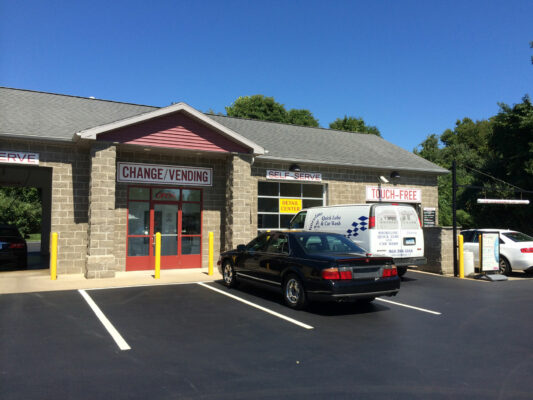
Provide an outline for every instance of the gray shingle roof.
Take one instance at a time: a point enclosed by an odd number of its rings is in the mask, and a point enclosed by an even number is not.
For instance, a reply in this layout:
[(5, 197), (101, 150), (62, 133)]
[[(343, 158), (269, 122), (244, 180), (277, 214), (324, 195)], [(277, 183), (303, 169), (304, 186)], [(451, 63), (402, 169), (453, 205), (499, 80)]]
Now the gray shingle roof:
[(76, 132), (92, 127), (115, 121), (157, 109), (157, 107), (152, 107), (70, 96), (0, 87), (0, 135), (31, 137), (53, 140), (72, 141)]
[[(409, 170), (442, 174), (448, 171), (375, 135), (362, 134), (317, 128), (313, 128), (212, 115), (207, 115), (214, 120), (266, 149), (268, 153), (258, 158), (337, 165), (346, 165), (370, 168)], [(0, 136), (10, 136), (39, 139), (72, 141), (76, 132), (159, 109), (154, 107), (94, 99), (0, 87)]]
[(239, 133), (268, 150), (268, 154), (258, 157), (258, 159), (275, 159), (327, 164), (390, 169), (395, 169), (441, 173), (447, 173), (447, 170), (383, 139), (375, 135), (298, 126), (262, 121), (242, 119), (221, 116), (209, 115), (212, 119)]

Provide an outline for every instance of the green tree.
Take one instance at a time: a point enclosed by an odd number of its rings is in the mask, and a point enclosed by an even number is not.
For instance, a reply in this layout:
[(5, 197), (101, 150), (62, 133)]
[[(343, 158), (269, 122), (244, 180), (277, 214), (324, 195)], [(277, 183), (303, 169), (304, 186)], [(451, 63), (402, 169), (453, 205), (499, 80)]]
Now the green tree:
[(329, 126), (331, 129), (361, 133), (373, 134), (381, 137), (380, 132), (377, 127), (373, 126), (367, 126), (362, 118), (353, 117), (349, 117), (345, 115), (344, 118), (338, 118), (333, 122)]
[(289, 109), (287, 116), (287, 123), (296, 125), (314, 127), (318, 127), (319, 125), (318, 120), (316, 120), (310, 111), (305, 109)]
[[(533, 106), (529, 97), (525, 96), (520, 103), (511, 107), (501, 102), (499, 113), (490, 119), (493, 125), (493, 133), (490, 137), (488, 142), (491, 149), (491, 156), (487, 161), (484, 171), (499, 180), (488, 179), (483, 176), (478, 177), (475, 184), (484, 187), (480, 195), (494, 198), (514, 199), (519, 198), (533, 200), (532, 193), (521, 193), (519, 189), (533, 192)], [(533, 228), (530, 223), (533, 218), (533, 206), (515, 205), (480, 205), (474, 208), (474, 217), (481, 222), (486, 215), (490, 215), (490, 220), (494, 226), (504, 228), (508, 227), (528, 233), (533, 234)], [(502, 181), (506, 182), (512, 185), (505, 185)]]
[[(433, 134), (428, 136), (414, 152), (414, 153), (447, 169), (451, 170), (453, 160), (457, 162), (457, 181), (459, 185), (472, 185), (475, 178), (470, 168), (479, 169), (484, 168), (487, 158), (490, 158), (490, 151), (488, 143), (489, 138), (492, 133), (492, 122), (485, 120), (475, 122), (468, 118), (458, 120), (454, 129), (447, 129), (439, 136)], [(439, 195), (439, 224), (445, 226), (452, 225), (452, 179), (451, 174), (438, 177)], [(472, 209), (475, 205), (471, 200), (474, 194), (471, 189), (461, 189), (458, 193), (458, 208), (462, 211), (457, 213), (458, 224), (464, 227), (470, 227), (473, 222), (471, 214)]]
[(533, 190), (533, 106), (529, 97), (525, 96), (522, 103), (516, 104), (512, 108), (505, 104), (500, 103), (500, 112), (493, 119), (494, 128), (489, 144), (494, 150), (495, 158), (494, 162), (502, 167), (497, 170), (493, 167), (493, 172), (499, 177), (520, 187), (529, 188)]
[(17, 226), (22, 234), (36, 233), (41, 231), (42, 211), (40, 192), (37, 188), (0, 187), (0, 223), (9, 224)]
[[(511, 107), (500, 103), (500, 110), (497, 115), (485, 120), (475, 122), (468, 118), (458, 121), (454, 129), (448, 129), (439, 136), (434, 134), (430, 135), (413, 152), (447, 169), (451, 169), (452, 161), (457, 160), (457, 180), (459, 187), (458, 193), (457, 216), (458, 224), (464, 227), (489, 228), (510, 228), (533, 234), (533, 228), (530, 222), (533, 217), (533, 210), (531, 206), (502, 205), (485, 205), (477, 204), (477, 198), (515, 198), (520, 195), (523, 199), (533, 200), (531, 193), (519, 194), (518, 187), (527, 191), (533, 191), (533, 107), (527, 95), (522, 102)], [(438, 177), (439, 195), (439, 224), (444, 225), (452, 225), (452, 202), (451, 174)]]
[(273, 97), (266, 97), (262, 95), (249, 96), (239, 97), (232, 105), (225, 108), (228, 116), (233, 117), (252, 119), (276, 122), (298, 125), (316, 127), (320, 126), (318, 122), (310, 111), (305, 109), (291, 109), (287, 111), (283, 105), (275, 101)]
[(238, 97), (231, 106), (225, 107), (226, 112), (228, 116), (233, 117), (252, 119), (285, 123), (287, 120), (287, 112), (283, 104), (276, 102), (273, 97), (267, 97), (258, 94), (258, 95)]

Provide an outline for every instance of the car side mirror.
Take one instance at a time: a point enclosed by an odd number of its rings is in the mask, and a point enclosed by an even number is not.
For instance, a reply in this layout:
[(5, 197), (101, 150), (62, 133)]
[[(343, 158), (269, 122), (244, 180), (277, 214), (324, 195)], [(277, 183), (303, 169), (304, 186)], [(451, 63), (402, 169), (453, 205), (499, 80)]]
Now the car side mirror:
[(241, 244), (237, 245), (237, 251), (240, 252), (244, 252), (246, 250), (246, 246), (244, 244)]

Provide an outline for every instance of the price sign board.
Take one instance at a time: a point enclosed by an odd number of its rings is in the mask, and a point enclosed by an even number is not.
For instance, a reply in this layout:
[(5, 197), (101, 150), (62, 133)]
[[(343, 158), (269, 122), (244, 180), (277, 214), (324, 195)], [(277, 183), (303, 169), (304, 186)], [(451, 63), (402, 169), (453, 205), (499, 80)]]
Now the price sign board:
[(481, 271), (499, 271), (499, 259), (500, 255), (499, 242), (499, 233), (495, 232), (482, 232), (480, 236), (481, 236), (479, 253), (480, 255), (480, 259)]
[(424, 208), (423, 211), (423, 226), (426, 227), (432, 227), (436, 226), (436, 208)]

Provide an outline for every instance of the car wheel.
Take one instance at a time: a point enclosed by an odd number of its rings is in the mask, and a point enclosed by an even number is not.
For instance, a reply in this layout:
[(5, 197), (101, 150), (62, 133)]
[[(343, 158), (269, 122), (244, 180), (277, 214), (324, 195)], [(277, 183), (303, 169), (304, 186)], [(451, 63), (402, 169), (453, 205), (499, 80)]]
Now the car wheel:
[(305, 290), (301, 281), (296, 275), (292, 274), (285, 278), (283, 286), (283, 295), (284, 301), (290, 308), (297, 309), (304, 309), (307, 305), (307, 296)]
[(506, 275), (510, 275), (511, 273), (511, 267), (508, 261), (505, 257), (501, 256), (500, 255), (499, 268), (499, 272), (502, 274)]
[(228, 288), (232, 288), (236, 286), (237, 284), (237, 280), (234, 268), (232, 264), (228, 261), (225, 261), (222, 268), (223, 278), (224, 285), (228, 287)]
[(407, 272), (407, 267), (397, 267), (398, 276), (401, 277)]

